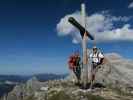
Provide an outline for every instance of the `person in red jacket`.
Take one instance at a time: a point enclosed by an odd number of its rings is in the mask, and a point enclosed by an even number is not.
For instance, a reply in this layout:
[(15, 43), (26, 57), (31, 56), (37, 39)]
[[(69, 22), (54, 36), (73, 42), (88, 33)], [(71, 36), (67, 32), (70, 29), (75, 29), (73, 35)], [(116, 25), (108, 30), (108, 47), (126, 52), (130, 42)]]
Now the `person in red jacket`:
[(74, 59), (74, 55), (71, 55), (69, 58), (69, 59), (68, 63), (69, 67), (70, 70), (74, 70), (74, 66), (75, 68), (74, 63), (75, 63)]
[(69, 69), (73, 71), (78, 81), (77, 83), (81, 82), (80, 81), (81, 68), (80, 67), (80, 58), (79, 53), (75, 53), (75, 54), (70, 56), (69, 59), (68, 63), (69, 67)]

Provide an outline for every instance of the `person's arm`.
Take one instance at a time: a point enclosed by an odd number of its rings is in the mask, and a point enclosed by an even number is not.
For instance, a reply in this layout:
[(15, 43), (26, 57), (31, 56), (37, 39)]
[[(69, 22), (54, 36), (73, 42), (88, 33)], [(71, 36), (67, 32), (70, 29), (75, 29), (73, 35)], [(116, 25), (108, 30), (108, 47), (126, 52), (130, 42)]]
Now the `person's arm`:
[(100, 60), (99, 64), (102, 64), (104, 59), (104, 55), (101, 53), (99, 53), (99, 56)]
[(91, 53), (88, 57), (88, 61), (92, 63), (93, 54)]
[(93, 54), (91, 53), (89, 56), (89, 58), (92, 58)]

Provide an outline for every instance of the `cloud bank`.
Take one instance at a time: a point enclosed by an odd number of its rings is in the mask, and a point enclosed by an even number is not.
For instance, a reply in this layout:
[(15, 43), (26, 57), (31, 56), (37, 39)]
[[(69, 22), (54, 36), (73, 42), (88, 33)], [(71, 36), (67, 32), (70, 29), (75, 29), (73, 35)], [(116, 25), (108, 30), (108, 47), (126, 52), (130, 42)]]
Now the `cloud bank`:
[(133, 8), (133, 2), (131, 2), (128, 7), (129, 8)]
[[(123, 40), (128, 41), (133, 41), (133, 29), (132, 29), (130, 24), (123, 24), (122, 27), (116, 27), (115, 24), (117, 23), (121, 23), (121, 22), (125, 23), (131, 19), (131, 17), (122, 16), (116, 17), (117, 16), (112, 16), (107, 12), (103, 12), (99, 13), (96, 13), (86, 17), (86, 28), (91, 34), (95, 36), (96, 41), (99, 42), (115, 41)], [(76, 28), (71, 25), (68, 21), (68, 19), (70, 16), (75, 18), (80, 24), (81, 22), (81, 18), (80, 11), (79, 13), (78, 11), (71, 14), (69, 14), (64, 17), (60, 19), (59, 23), (58, 23), (56, 28), (57, 30), (58, 36), (65, 36), (69, 35), (72, 36), (72, 42), (75, 43), (79, 43), (81, 42), (81, 38), (80, 34)]]

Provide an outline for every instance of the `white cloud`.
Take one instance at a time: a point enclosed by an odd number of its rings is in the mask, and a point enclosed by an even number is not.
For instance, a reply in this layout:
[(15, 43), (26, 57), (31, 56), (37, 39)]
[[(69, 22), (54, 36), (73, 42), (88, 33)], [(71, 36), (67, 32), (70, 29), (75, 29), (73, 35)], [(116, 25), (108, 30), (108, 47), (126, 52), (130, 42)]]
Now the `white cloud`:
[(129, 8), (133, 8), (133, 2), (131, 2), (128, 7)]
[(75, 18), (77, 19), (75, 20), (79, 20), (80, 18), (80, 13), (79, 12), (75, 12), (75, 13), (67, 15), (63, 18), (62, 18), (58, 24), (57, 25), (57, 29), (59, 37), (61, 34), (61, 36), (64, 35), (68, 35), (74, 31), (75, 31), (75, 28), (68, 22), (68, 18), (72, 16)]
[(73, 17), (77, 20), (80, 21), (80, 13), (79, 12), (75, 12), (75, 13), (67, 15), (63, 18), (62, 17), (59, 23), (58, 23), (56, 28), (57, 28), (58, 35), (60, 36), (71, 35), (73, 39), (72, 42), (75, 43), (79, 43), (81, 41), (81, 37), (80, 34), (77, 34), (78, 32), (75, 27), (71, 25), (68, 21), (68, 18), (72, 16)]
[(130, 25), (128, 24), (125, 25), (121, 28), (117, 28), (112, 30), (108, 30), (100, 33), (101, 34), (96, 34), (98, 35), (97, 38), (98, 36), (97, 40), (98, 40), (101, 41), (99, 40), (104, 41), (110, 41), (114, 40), (112, 41), (117, 40), (121, 40), (125, 41), (123, 40), (128, 41), (133, 41), (133, 29), (130, 29)]
[[(130, 20), (131, 18), (132, 17), (120, 16), (118, 17), (109, 15), (108, 13), (96, 13), (94, 14), (90, 15), (92, 16), (87, 16), (86, 20), (87, 26), (86, 24), (86, 29), (92, 34), (95, 36), (96, 36), (96, 41), (101, 42), (119, 40), (122, 40), (133, 41), (133, 29), (130, 28), (130, 24), (126, 24), (124, 25), (120, 28), (118, 28), (114, 27), (114, 22), (126, 22)], [(68, 19), (71, 15), (73, 17), (78, 21), (79, 21), (80, 24), (81, 22), (81, 17), (79, 12), (75, 12), (75, 13), (67, 15), (63, 18), (62, 17), (60, 21), (57, 25), (57, 31), (59, 36), (71, 35), (72, 37), (72, 41), (73, 43), (77, 43), (81, 42), (81, 37), (79, 33), (76, 28), (71, 25), (68, 21)]]
[(112, 18), (112, 21), (121, 21), (125, 22), (129, 21), (132, 17), (131, 16), (129, 17), (124, 16), (122, 17), (123, 16), (115, 17), (117, 16), (112, 16), (111, 20)]

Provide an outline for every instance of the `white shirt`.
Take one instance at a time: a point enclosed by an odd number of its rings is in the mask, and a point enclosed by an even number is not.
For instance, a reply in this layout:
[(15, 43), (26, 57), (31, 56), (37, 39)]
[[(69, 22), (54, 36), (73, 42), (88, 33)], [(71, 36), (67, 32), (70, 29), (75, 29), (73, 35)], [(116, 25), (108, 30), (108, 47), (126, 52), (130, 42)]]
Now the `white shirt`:
[(92, 62), (99, 63), (101, 58), (104, 58), (104, 55), (100, 52), (95, 53), (97, 54), (91, 53), (90, 56), (91, 60), (92, 58)]

